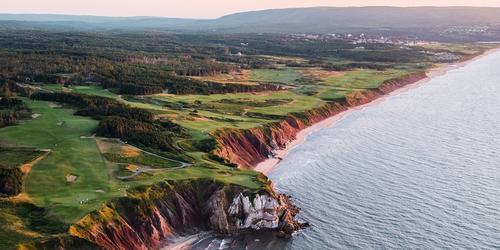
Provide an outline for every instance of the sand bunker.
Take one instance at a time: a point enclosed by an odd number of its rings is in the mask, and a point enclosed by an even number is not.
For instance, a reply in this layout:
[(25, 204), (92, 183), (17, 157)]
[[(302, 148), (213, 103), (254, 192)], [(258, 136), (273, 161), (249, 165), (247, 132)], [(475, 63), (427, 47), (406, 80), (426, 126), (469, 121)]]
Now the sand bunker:
[(321, 80), (326, 78), (335, 77), (339, 77), (345, 74), (344, 72), (334, 71), (330, 71), (317, 68), (313, 68), (315, 69), (311, 69), (303, 70), (302, 73), (307, 76), (314, 79)]
[(120, 149), (120, 155), (124, 157), (136, 157), (141, 155), (141, 151), (139, 149), (128, 146), (122, 146)]
[(132, 172), (137, 172), (139, 169), (140, 168), (136, 165), (131, 164), (127, 165), (126, 169)]
[(74, 175), (70, 174), (69, 174), (67, 175), (66, 176), (66, 181), (70, 183), (74, 183), (77, 179), (78, 177)]
[(62, 106), (58, 104), (54, 103), (50, 103), (47, 105), (51, 108), (61, 108)]
[(35, 113), (34, 113), (30, 116), (35, 119), (39, 117), (40, 115), (41, 117), (41, 114)]

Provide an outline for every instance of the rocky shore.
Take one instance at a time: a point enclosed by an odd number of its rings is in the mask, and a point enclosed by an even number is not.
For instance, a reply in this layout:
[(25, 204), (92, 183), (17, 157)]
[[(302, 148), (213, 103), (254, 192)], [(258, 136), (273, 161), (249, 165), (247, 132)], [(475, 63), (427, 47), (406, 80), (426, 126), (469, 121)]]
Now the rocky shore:
[(194, 234), (204, 231), (212, 231), (223, 234), (234, 234), (244, 230), (269, 230), (276, 231), (284, 237), (288, 237), (294, 232), (306, 226), (296, 221), (295, 217), (299, 209), (290, 202), (289, 197), (275, 193), (266, 178), (265, 188), (258, 190), (249, 190), (236, 185), (231, 185), (216, 181), (204, 179), (197, 180), (173, 181), (162, 182), (152, 186), (133, 189), (128, 192), (127, 197), (117, 198), (105, 204), (98, 210), (86, 216), (70, 227), (69, 232), (70, 236), (57, 240), (53, 239), (24, 246), (27, 249), (33, 248), (62, 247), (72, 244), (71, 241), (86, 241), (80, 245), (104, 249), (140, 250), (145, 249), (158, 249), (165, 246), (167, 239), (180, 236)]

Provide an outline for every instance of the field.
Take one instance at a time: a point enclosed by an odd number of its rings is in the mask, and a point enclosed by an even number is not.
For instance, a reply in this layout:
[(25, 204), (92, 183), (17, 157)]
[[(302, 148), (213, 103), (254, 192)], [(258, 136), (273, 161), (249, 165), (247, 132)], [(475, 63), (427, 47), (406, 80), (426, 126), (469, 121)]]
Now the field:
[(79, 93), (98, 96), (113, 98), (116, 98), (118, 95), (108, 90), (105, 90), (95, 85), (81, 86), (73, 86), (65, 87), (61, 84), (45, 84), (41, 85), (38, 85), (42, 88), (49, 91), (60, 92), (64, 92)]
[[(44, 207), (51, 207), (49, 213), (68, 223), (74, 222), (85, 214), (95, 209), (104, 202), (114, 197), (124, 196), (127, 188), (140, 185), (145, 185), (165, 179), (179, 179), (205, 177), (220, 179), (229, 182), (244, 184), (251, 188), (259, 188), (253, 181), (257, 173), (242, 171), (237, 171), (229, 176), (218, 175), (218, 171), (227, 170), (227, 167), (211, 164), (208, 169), (200, 157), (196, 166), (168, 171), (168, 168), (179, 167), (180, 163), (166, 160), (162, 161), (156, 157), (142, 153), (134, 157), (123, 157), (115, 159), (118, 163), (106, 160), (100, 152), (95, 139), (90, 137), (99, 122), (89, 118), (73, 115), (74, 110), (54, 107), (48, 102), (35, 101), (24, 99), (35, 114), (41, 114), (37, 118), (23, 122), (19, 125), (0, 129), (0, 144), (5, 147), (31, 147), (41, 149), (50, 149), (51, 153), (45, 158), (33, 167), (26, 181), (26, 195), (37, 205)], [(115, 178), (115, 172), (120, 170), (121, 161), (127, 161), (140, 165), (150, 165), (156, 168), (165, 168), (165, 171), (160, 171), (149, 174), (145, 173), (131, 179), (121, 180)], [(18, 162), (23, 162), (34, 157), (31, 153), (26, 153)], [(2, 153), (10, 158), (19, 156), (11, 153)]]
[[(399, 77), (412, 71), (404, 70), (389, 70), (385, 71), (365, 70), (356, 70), (345, 72), (319, 72), (315, 69), (294, 70), (290, 69), (279, 69), (277, 70), (257, 70), (255, 74), (254, 69), (250, 75), (257, 74), (263, 80), (293, 84), (294, 89), (274, 92), (203, 95), (187, 95), (177, 96), (160, 94), (133, 101), (129, 99), (127, 103), (133, 106), (154, 110), (160, 114), (162, 114), (183, 126), (196, 132), (207, 133), (215, 129), (223, 127), (238, 128), (246, 128), (255, 127), (269, 122), (278, 120), (291, 113), (299, 113), (322, 105), (329, 101), (343, 98), (352, 91), (375, 88), (386, 80)], [(315, 77), (307, 82), (295, 81), (304, 78), (310, 78)]]
[[(84, 199), (100, 201), (110, 198), (104, 195), (96, 194), (95, 190), (99, 188), (111, 191), (110, 187), (102, 185), (108, 180), (103, 159), (100, 157), (94, 140), (81, 139), (80, 136), (89, 136), (97, 125), (97, 121), (87, 118), (74, 116), (72, 110), (56, 108), (51, 108), (47, 102), (41, 102), (25, 100), (34, 112), (41, 115), (39, 117), (14, 127), (10, 127), (0, 130), (1, 144), (9, 146), (16, 146), (35, 147), (41, 149), (51, 149), (52, 151), (47, 157), (36, 165), (28, 176), (26, 183), (26, 191), (31, 199), (37, 204), (44, 206), (53, 205), (53, 212), (61, 215), (69, 221), (74, 220), (87, 210), (97, 207), (97, 205), (86, 204), (81, 206), (74, 206)], [(79, 180), (74, 183), (69, 183), (65, 180), (67, 175), (76, 175)]]
[[(233, 128), (250, 128), (278, 120), (291, 113), (302, 112), (322, 105), (329, 101), (343, 98), (349, 93), (360, 90), (376, 88), (380, 84), (386, 80), (398, 77), (414, 71), (412, 69), (394, 69), (383, 71), (361, 69), (344, 72), (321, 71), (315, 68), (307, 68), (295, 69), (284, 67), (279, 69), (247, 70), (245, 74), (252, 81), (281, 83), (293, 86), (293, 89), (274, 92), (246, 93), (203, 95), (169, 95), (163, 94), (139, 97), (128, 96), (122, 97), (109, 91), (96, 86), (78, 86), (67, 88), (66, 91), (108, 97), (118, 99), (134, 107), (150, 110), (159, 116), (168, 118), (188, 129), (192, 135), (204, 137), (212, 130), (224, 127)], [(62, 87), (51, 84), (42, 86), (54, 91), (63, 91)], [(218, 76), (211, 76), (210, 80), (217, 80)], [(224, 80), (228, 76), (219, 76)]]
[(342, 98), (347, 94), (356, 91), (377, 88), (380, 84), (386, 80), (397, 78), (411, 72), (404, 70), (389, 70), (385, 71), (367, 70), (355, 70), (346, 72), (339, 76), (333, 76), (322, 79), (317, 86), (317, 92), (313, 95), (323, 100), (333, 100)]
[(254, 81), (269, 82), (275, 82), (287, 84), (292, 84), (296, 83), (301, 78), (301, 74), (295, 70), (290, 68), (284, 68), (282, 69), (259, 69), (251, 70), (250, 74), (249, 79)]

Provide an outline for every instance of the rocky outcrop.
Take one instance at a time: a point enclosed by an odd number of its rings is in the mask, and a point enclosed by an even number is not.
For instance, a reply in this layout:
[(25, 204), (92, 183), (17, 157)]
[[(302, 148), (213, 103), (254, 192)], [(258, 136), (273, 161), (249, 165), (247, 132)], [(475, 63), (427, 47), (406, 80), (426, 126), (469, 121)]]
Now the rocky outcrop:
[(199, 179), (201, 180), (171, 181), (164, 182), (151, 186), (138, 188), (128, 192), (127, 197), (115, 199), (105, 204), (98, 210), (88, 215), (71, 227), (69, 231), (71, 235), (88, 241), (104, 249), (156, 249), (162, 246), (166, 239), (181, 235), (193, 234), (203, 230), (211, 230), (225, 234), (236, 233), (241, 229), (258, 230), (276, 230), (285, 235), (290, 234), (304, 226), (293, 219), (299, 211), (285, 196), (276, 194), (268, 188), (256, 190), (249, 190), (237, 185), (230, 185), (215, 181)]
[(231, 218), (235, 219), (235, 225), (237, 229), (250, 229), (254, 230), (271, 229), (279, 230), (279, 232), (285, 235), (290, 235), (294, 232), (308, 225), (306, 223), (299, 223), (293, 219), (298, 212), (300, 210), (290, 202), (289, 197), (281, 194), (277, 197), (267, 194), (257, 195), (254, 197), (246, 196), (241, 193), (235, 197), (234, 197), (228, 211)]
[(214, 131), (212, 134), (217, 140), (217, 146), (213, 153), (223, 159), (240, 167), (252, 167), (272, 156), (276, 150), (285, 148), (287, 144), (295, 139), (298, 132), (316, 123), (347, 110), (350, 108), (368, 103), (399, 88), (426, 78), (426, 72), (420, 72), (407, 75), (400, 78), (389, 80), (383, 83), (376, 89), (354, 92), (346, 96), (345, 99), (327, 103), (323, 106), (300, 113), (293, 113), (283, 120), (279, 122), (275, 122), (258, 127), (247, 129), (222, 129)]

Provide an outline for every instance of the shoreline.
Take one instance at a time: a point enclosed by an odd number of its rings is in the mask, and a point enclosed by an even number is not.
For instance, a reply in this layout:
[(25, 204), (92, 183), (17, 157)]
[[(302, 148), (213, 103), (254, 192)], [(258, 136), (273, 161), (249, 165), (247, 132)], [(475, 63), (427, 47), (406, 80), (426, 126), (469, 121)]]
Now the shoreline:
[(418, 87), (426, 83), (435, 78), (446, 74), (450, 71), (461, 68), (473, 62), (491, 54), (498, 52), (500, 52), (500, 48), (494, 48), (485, 51), (481, 54), (462, 62), (443, 64), (430, 69), (426, 73), (427, 77), (423, 79), (410, 84), (408, 84), (389, 93), (373, 100), (368, 103), (350, 108), (347, 110), (316, 123), (302, 130), (296, 135), (296, 139), (288, 143), (286, 147), (275, 151), (275, 155), (271, 158), (266, 159), (255, 166), (253, 170), (266, 174), (268, 173), (281, 162), (283, 158), (287, 156), (290, 151), (305, 141), (310, 134), (329, 127), (335, 124), (346, 115), (354, 111), (361, 110), (367, 107), (372, 106), (384, 101), (388, 98)]

